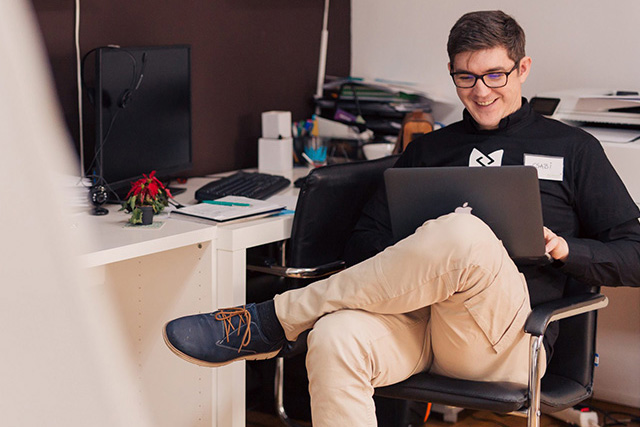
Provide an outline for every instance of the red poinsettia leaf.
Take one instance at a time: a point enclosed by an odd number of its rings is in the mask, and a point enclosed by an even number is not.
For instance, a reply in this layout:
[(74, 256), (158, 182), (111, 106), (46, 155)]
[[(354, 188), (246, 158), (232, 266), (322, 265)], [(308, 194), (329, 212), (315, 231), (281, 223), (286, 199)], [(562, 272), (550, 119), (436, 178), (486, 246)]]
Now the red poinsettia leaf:
[(152, 198), (157, 196), (159, 189), (158, 185), (154, 182), (152, 182), (148, 184), (148, 193), (151, 198), (152, 196)]
[(173, 198), (173, 197), (169, 189), (168, 188), (164, 188), (164, 190), (168, 198)]
[(154, 177), (153, 176), (152, 182), (156, 183), (159, 187), (160, 188), (164, 188), (164, 186), (161, 181)]

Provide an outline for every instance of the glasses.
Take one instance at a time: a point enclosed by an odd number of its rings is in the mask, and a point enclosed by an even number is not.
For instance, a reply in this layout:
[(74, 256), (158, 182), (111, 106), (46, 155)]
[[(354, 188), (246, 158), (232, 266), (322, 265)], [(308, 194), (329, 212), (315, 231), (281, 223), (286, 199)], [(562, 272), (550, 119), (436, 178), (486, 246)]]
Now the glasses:
[(500, 88), (506, 86), (508, 82), (508, 76), (519, 67), (519, 61), (517, 61), (513, 68), (507, 72), (492, 72), (480, 75), (464, 72), (454, 72), (450, 74), (456, 87), (461, 88), (473, 88), (479, 79), (489, 88)]

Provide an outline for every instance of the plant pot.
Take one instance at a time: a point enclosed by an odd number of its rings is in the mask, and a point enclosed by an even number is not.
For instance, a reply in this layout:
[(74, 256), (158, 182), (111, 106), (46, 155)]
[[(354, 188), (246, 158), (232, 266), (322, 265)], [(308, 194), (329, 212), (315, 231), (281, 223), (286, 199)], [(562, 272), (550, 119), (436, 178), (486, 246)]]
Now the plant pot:
[(153, 221), (154, 211), (152, 206), (142, 206), (140, 208), (142, 212), (142, 224), (140, 225), (149, 225), (153, 223)]

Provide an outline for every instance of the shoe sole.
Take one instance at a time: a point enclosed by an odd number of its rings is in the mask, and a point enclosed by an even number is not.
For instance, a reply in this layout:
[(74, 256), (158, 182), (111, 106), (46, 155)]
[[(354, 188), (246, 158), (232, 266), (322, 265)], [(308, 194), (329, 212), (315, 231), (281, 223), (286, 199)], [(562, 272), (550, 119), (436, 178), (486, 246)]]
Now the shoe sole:
[(274, 358), (279, 353), (281, 349), (267, 353), (259, 353), (257, 354), (240, 356), (236, 358), (223, 362), (210, 362), (195, 358), (181, 351), (171, 344), (167, 336), (166, 331), (167, 322), (163, 329), (163, 338), (165, 343), (170, 350), (179, 357), (188, 362), (205, 367), (219, 367), (227, 365), (237, 361), (246, 360), (264, 360)]

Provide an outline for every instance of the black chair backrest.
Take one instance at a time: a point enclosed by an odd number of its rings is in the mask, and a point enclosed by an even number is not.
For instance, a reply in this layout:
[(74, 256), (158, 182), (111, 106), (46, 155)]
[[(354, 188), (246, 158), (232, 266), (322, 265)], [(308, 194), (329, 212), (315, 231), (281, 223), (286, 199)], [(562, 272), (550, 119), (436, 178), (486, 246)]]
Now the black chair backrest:
[(336, 164), (314, 169), (306, 179), (301, 189), (296, 208), (289, 245), (290, 251), (288, 255), (287, 267), (311, 267), (342, 259), (344, 247), (360, 215), (364, 205), (383, 181), (383, 171), (395, 164), (398, 156), (391, 156), (376, 160)]

